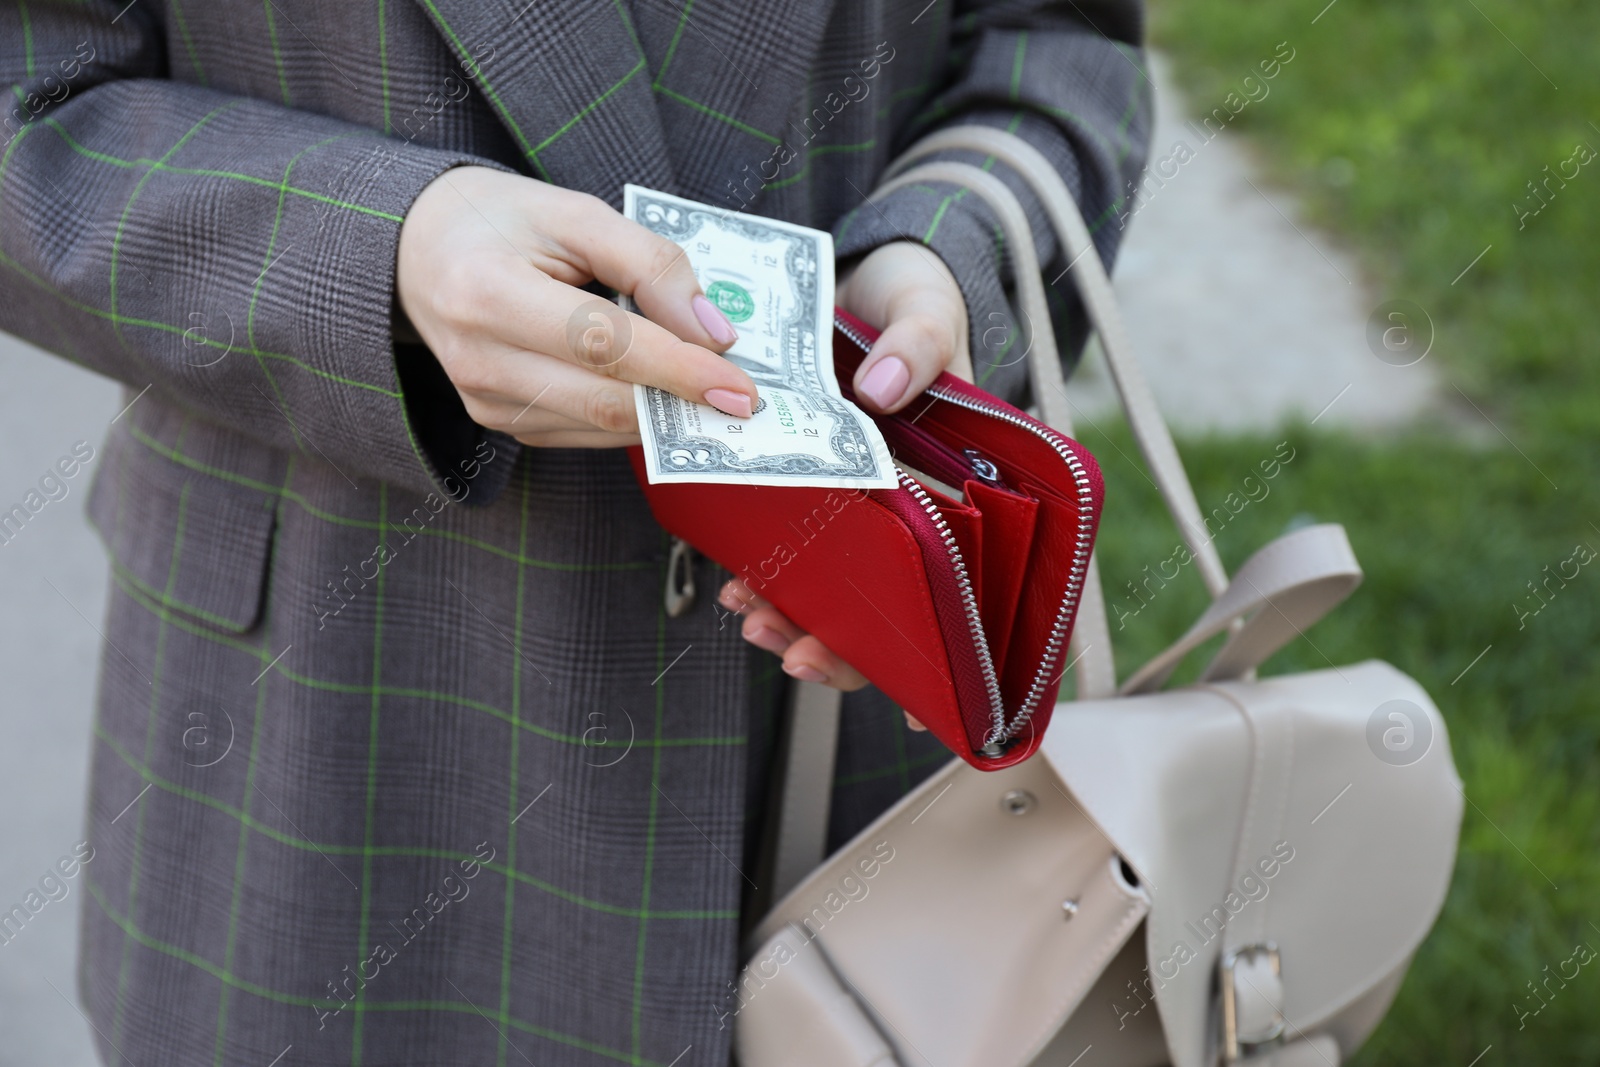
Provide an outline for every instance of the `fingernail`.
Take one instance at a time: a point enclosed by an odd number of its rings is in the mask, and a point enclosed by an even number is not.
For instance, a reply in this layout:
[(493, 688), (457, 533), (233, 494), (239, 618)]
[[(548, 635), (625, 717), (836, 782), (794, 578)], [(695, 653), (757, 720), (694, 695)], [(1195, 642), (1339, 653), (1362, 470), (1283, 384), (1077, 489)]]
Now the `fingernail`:
[(907, 366), (898, 356), (888, 356), (873, 365), (861, 382), (859, 391), (881, 409), (888, 409), (902, 398), (909, 383), (910, 375)]
[(784, 671), (790, 676), (798, 680), (816, 683), (824, 683), (828, 682), (828, 676), (810, 665), (804, 664), (784, 665)]
[(751, 418), (753, 410), (751, 400), (746, 394), (732, 390), (718, 387), (707, 390), (703, 400), (708, 404), (727, 414), (742, 418)]
[(721, 605), (730, 611), (737, 612), (742, 611), (745, 606), (736, 593), (729, 591), (719, 594), (718, 600)]
[(724, 345), (730, 345), (737, 341), (738, 335), (731, 323), (722, 312), (703, 295), (697, 294), (691, 301), (692, 308), (696, 317), (708, 334), (717, 342)]
[(764, 650), (781, 655), (787, 648), (791, 642), (780, 633), (774, 630), (759, 625), (750, 629), (743, 634), (746, 641)]

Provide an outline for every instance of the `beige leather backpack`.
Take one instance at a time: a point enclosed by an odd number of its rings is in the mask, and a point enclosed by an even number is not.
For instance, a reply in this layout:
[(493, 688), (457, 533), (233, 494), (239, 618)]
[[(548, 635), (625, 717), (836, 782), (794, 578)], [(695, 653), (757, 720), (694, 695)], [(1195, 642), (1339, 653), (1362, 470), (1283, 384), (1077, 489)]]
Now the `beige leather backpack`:
[[(923, 140), (893, 166), (878, 194), (913, 181), (957, 182), (988, 203), (1003, 223), (1032, 337), (1031, 378), (1042, 418), (1068, 435), (1072, 428), (1032, 237), (1018, 201), (994, 175), (964, 162), (917, 162), (932, 153), (961, 148), (1000, 160), (1030, 183), (1056, 227), (1144, 457), (1214, 601), (1188, 633), (1117, 688), (1101, 586), (1092, 562), (1072, 649), (1078, 700), (1059, 706), (1040, 753), (1010, 770), (985, 774), (955, 760), (820, 865), (839, 706), (832, 690), (802, 686), (791, 710), (774, 881), (785, 891), (752, 937), (733, 1019), (742, 1067), (1145, 1067), (1245, 1063), (1259, 1067), (1338, 1067), (1377, 1025), (1442, 904), (1453, 865), (1463, 799), (1441, 715), (1418, 683), (1382, 661), (1257, 680), (1253, 669), (1346, 597), (1362, 576), (1341, 526), (1308, 526), (1272, 541), (1227, 579), (1169, 434), (1127, 345), (1105, 273), (1071, 195), (1047, 161), (1023, 141), (995, 129), (964, 126)], [(1185, 654), (1223, 632), (1230, 635), (1194, 685), (1164, 692), (1160, 686)]]

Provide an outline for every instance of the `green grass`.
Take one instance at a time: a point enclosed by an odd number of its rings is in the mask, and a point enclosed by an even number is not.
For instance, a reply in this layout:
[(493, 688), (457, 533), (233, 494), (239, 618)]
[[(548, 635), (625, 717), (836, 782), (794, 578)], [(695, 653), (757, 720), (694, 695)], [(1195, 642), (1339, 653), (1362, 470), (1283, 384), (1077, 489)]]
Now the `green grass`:
[[(1580, 942), (1600, 950), (1600, 658), (1600, 558), (1585, 566), (1534, 616), (1531, 591), (1582, 543), (1600, 552), (1600, 303), (1600, 246), (1591, 221), (1600, 206), (1600, 156), (1588, 163), (1521, 228), (1513, 203), (1532, 204), (1527, 186), (1583, 143), (1600, 150), (1600, 81), (1593, 77), (1600, 5), (1497, 0), (1339, 1), (1311, 25), (1327, 0), (1246, 3), (1236, 0), (1164, 0), (1153, 11), (1153, 39), (1173, 56), (1194, 104), (1212, 107), (1283, 40), (1297, 51), (1264, 100), (1247, 106), (1232, 126), (1256, 141), (1279, 183), (1301, 193), (1311, 217), (1360, 252), (1377, 299), (1404, 297), (1426, 308), (1438, 331), (1430, 358), (1469, 433), (1449, 422), (1377, 438), (1293, 426), (1276, 435), (1184, 441), (1184, 452), (1203, 507), (1215, 506), (1286, 438), (1297, 451), (1264, 500), (1246, 507), (1217, 539), (1229, 566), (1305, 517), (1345, 523), (1368, 579), (1347, 604), (1273, 659), (1268, 674), (1381, 656), (1419, 678), (1443, 710), (1468, 798), (1457, 869), (1445, 908), (1386, 1020), (1353, 1062), (1364, 1065), (1452, 1064), (1485, 1067), (1600, 1063), (1600, 958), (1585, 967), (1519, 1027), (1518, 1007), (1537, 1007), (1526, 986), (1556, 972)], [(1121, 428), (1084, 437), (1106, 470), (1110, 506), (1101, 543), (1111, 605), (1139, 606), (1119, 590), (1125, 580), (1170, 554), (1175, 538)], [(1204, 604), (1199, 581), (1191, 572), (1163, 591), (1116, 635), (1123, 673), (1184, 630)], [(1491, 249), (1459, 282), (1451, 283), (1487, 245)]]

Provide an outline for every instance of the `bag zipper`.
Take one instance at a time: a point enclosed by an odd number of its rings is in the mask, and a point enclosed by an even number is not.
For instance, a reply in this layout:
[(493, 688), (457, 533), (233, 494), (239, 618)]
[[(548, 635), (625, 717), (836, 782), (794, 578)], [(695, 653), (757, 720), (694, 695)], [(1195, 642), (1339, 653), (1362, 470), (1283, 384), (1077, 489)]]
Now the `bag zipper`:
[[(938, 399), (1026, 430), (1050, 445), (1067, 465), (1079, 493), (1077, 541), (1065, 593), (1032, 683), (1016, 714), (1008, 721), (996, 671), (963, 555), (938, 507), (916, 481), (897, 468), (898, 479), (928, 515), (942, 538), (954, 573), (991, 706), (991, 728), (980, 753), (993, 758), (1002, 754), (1006, 743), (1016, 737), (1029, 722), (1050, 683), (1051, 674), (1062, 653), (1086, 575), (1090, 551), (1090, 532), (1093, 526), (1093, 507), (1088, 474), (1064, 437), (1048, 427), (1005, 410), (932, 385), (925, 392)], [(865, 353), (872, 344), (836, 313), (834, 327)]]

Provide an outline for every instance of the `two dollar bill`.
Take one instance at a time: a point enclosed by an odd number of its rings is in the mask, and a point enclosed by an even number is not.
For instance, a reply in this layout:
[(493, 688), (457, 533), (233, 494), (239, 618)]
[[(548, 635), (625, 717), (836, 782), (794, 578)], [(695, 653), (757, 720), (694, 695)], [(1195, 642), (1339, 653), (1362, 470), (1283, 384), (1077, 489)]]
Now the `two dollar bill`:
[(650, 482), (723, 482), (754, 485), (886, 488), (898, 483), (884, 439), (868, 416), (842, 396), (833, 366), (834, 255), (830, 234), (776, 220), (720, 209), (628, 184), (625, 189), (625, 216), (682, 247), (707, 298), (731, 320), (740, 338), (725, 355), (748, 373), (761, 393), (752, 418), (741, 419), (653, 387), (635, 385), (635, 400)]

